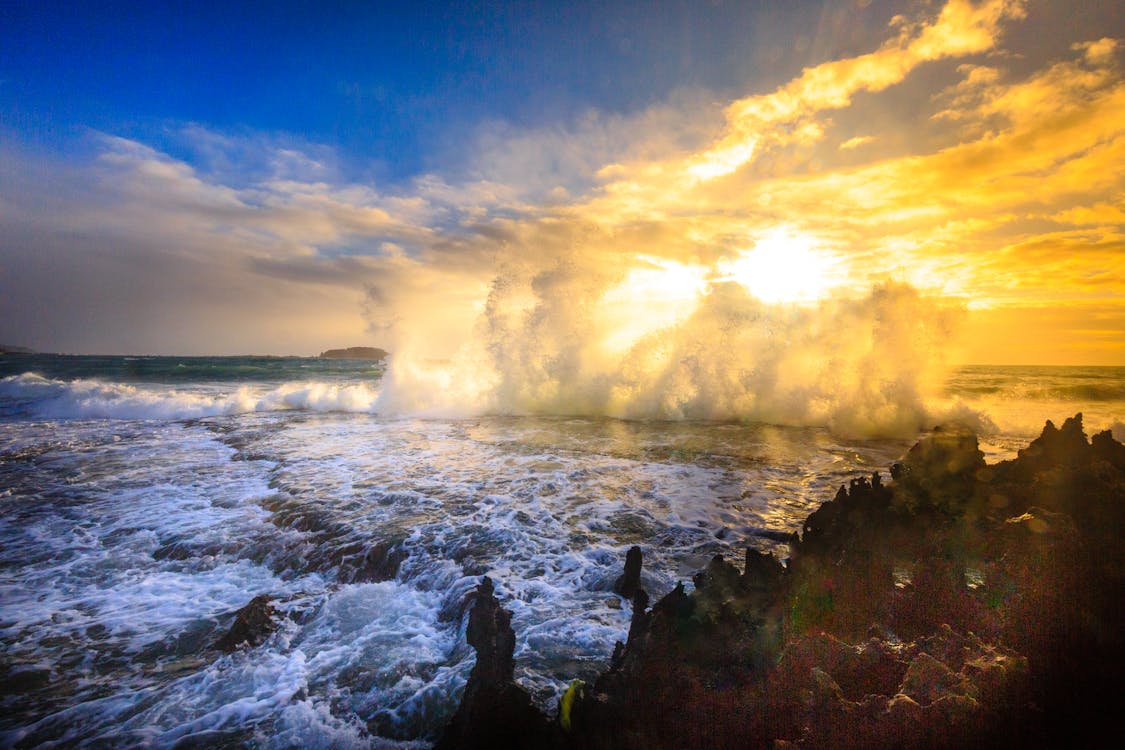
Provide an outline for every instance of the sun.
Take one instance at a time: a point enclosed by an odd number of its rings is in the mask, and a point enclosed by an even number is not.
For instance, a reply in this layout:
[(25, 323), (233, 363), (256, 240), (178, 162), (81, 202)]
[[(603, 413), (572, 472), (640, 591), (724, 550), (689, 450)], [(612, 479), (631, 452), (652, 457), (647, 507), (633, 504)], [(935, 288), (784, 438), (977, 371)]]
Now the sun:
[(832, 259), (815, 249), (815, 243), (811, 238), (779, 229), (759, 239), (751, 249), (742, 251), (735, 259), (719, 263), (720, 279), (739, 283), (753, 296), (766, 303), (797, 303), (814, 301), (824, 297), (832, 285)]

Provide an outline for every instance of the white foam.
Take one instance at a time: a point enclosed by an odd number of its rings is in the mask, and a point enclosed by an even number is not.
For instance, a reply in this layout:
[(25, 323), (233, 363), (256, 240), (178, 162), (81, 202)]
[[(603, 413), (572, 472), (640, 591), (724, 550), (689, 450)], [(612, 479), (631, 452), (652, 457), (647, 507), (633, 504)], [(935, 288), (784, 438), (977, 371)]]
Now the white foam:
[(942, 354), (955, 311), (907, 286), (890, 284), (875, 287), (865, 298), (828, 298), (812, 306), (766, 305), (736, 284), (717, 284), (693, 306), (691, 312), (670, 325), (659, 318), (624, 347), (606, 346), (606, 340), (646, 317), (637, 307), (625, 312), (605, 307), (606, 282), (591, 268), (564, 266), (524, 278), (498, 279), (473, 337), (453, 359), (434, 364), (422, 341), (406, 338), (386, 373), (379, 403), (381, 412), (431, 415), (534, 414), (607, 416), (632, 419), (731, 420), (829, 428), (840, 435), (912, 437), (933, 423), (929, 405), (946, 372)]
[(45, 418), (86, 419), (189, 419), (246, 413), (294, 410), (371, 413), (378, 397), (377, 389), (366, 383), (291, 382), (271, 388), (244, 386), (224, 389), (220, 387), (175, 388), (161, 385), (134, 385), (91, 379), (64, 381), (45, 378), (33, 372), (0, 379), (0, 397), (22, 404), (34, 415)]
[[(55, 676), (83, 686), (66, 708), (19, 734), (37, 742), (170, 745), (181, 740), (274, 747), (421, 746), (433, 739), (454, 709), (475, 657), (464, 641), (464, 602), (484, 573), (494, 578), (501, 604), (514, 613), (517, 678), (548, 712), (573, 677), (589, 678), (606, 667), (615, 641), (625, 639), (631, 611), (611, 590), (629, 545), (645, 549), (644, 587), (656, 598), (720, 553), (738, 560), (747, 544), (771, 548), (754, 530), (789, 531), (850, 476), (884, 469), (910, 445), (908, 441), (844, 441), (824, 429), (681, 422), (664, 423), (578, 418), (486, 418), (458, 421), (351, 417), (332, 412), (291, 414), (294, 404), (344, 403), (308, 390), (287, 402), (277, 393), (269, 411), (240, 413), (200, 424), (129, 420), (0, 423), (0, 450), (28, 452), (26, 475), (0, 515), (0, 554), (19, 561), (0, 583), (4, 646), (22, 663), (56, 662), (57, 653), (41, 650), (44, 635), (67, 657), (94, 654), (94, 662), (68, 666)], [(315, 575), (299, 567), (317, 545), (391, 540), (409, 552), (392, 581), (340, 585), (327, 564)], [(213, 642), (234, 611), (259, 592), (279, 596), (277, 606), (295, 616), (260, 646), (229, 656), (176, 645), (177, 638), (203, 633), (202, 645)], [(303, 533), (262, 508), (276, 501), (326, 522)], [(184, 559), (157, 556), (172, 541), (190, 547)], [(30, 381), (28, 388), (64, 388), (72, 384)], [(401, 742), (373, 738), (372, 732), (411, 739)]]

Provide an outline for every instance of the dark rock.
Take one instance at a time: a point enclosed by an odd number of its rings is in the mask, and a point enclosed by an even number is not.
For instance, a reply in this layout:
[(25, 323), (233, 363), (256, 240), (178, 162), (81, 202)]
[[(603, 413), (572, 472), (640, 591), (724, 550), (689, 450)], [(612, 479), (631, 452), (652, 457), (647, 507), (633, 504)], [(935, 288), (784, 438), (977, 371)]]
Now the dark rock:
[(273, 598), (267, 595), (258, 595), (236, 613), (234, 621), (229, 631), (214, 644), (214, 648), (230, 653), (244, 645), (252, 647), (258, 646), (272, 633), (277, 629), (278, 625), (275, 619), (279, 614), (272, 604)]
[[(443, 747), (472, 746), (544, 746), (559, 743), (572, 748), (766, 747), (926, 749), (1089, 745), (1114, 726), (1125, 650), (1120, 636), (1125, 596), (1125, 546), (1119, 543), (1125, 520), (1125, 448), (1106, 432), (1087, 443), (1078, 414), (1057, 430), (1052, 423), (1016, 460), (986, 466), (974, 435), (960, 428), (943, 428), (916, 445), (892, 471), (893, 482), (884, 486), (878, 474), (853, 480), (807, 518), (784, 567), (771, 556), (749, 549), (742, 571), (717, 556), (695, 576), (692, 594), (679, 585), (648, 609), (649, 596), (637, 585), (627, 641), (615, 646), (609, 667), (593, 684), (570, 691), (566, 727), (548, 733), (526, 711), (526, 694), (512, 683), (510, 622), (483, 583), (476, 600), (488, 627), (470, 625), (470, 642), (483, 644), (485, 674), (472, 679)], [(627, 558), (626, 571), (639, 581), (640, 549), (634, 566)], [(498, 734), (498, 715), (509, 733)], [(491, 743), (474, 739), (490, 732)]]
[(979, 474), (986, 469), (983, 453), (979, 449), (976, 435), (966, 428), (956, 425), (935, 429), (934, 433), (913, 446), (901, 463), (891, 469), (895, 483), (894, 500), (896, 507), (908, 512), (937, 513), (949, 517), (954, 517), (964, 512), (971, 499), (975, 496)]
[(785, 572), (784, 566), (771, 554), (760, 552), (752, 548), (746, 548), (744, 570), (740, 584), (745, 588), (763, 592), (775, 590), (779, 585)]
[(722, 592), (721, 596), (734, 591), (739, 587), (741, 576), (738, 570), (733, 566), (727, 563), (720, 554), (712, 559), (707, 568), (693, 576), (693, 582), (697, 590), (702, 592), (709, 588), (720, 587)]
[(482, 685), (500, 685), (513, 680), (515, 635), (511, 625), (511, 614), (500, 606), (494, 594), (494, 584), (486, 575), (477, 588), (466, 632), (466, 641), (477, 651), (477, 661), (471, 675)]
[(1125, 471), (1125, 446), (1115, 440), (1110, 431), (1107, 430), (1096, 434), (1091, 439), (1091, 445), (1094, 456), (1100, 460), (1108, 462), (1119, 470)]
[(926, 653), (922, 652), (915, 657), (908, 667), (898, 692), (909, 696), (920, 705), (925, 706), (935, 702), (942, 697), (950, 695), (967, 695), (969, 691), (968, 685), (961, 675), (952, 671), (945, 664)]
[(777, 542), (788, 543), (793, 542), (795, 533), (773, 529), (759, 528), (749, 529), (749, 534), (753, 536)]
[(0, 696), (26, 694), (43, 688), (49, 685), (52, 675), (50, 670), (42, 667), (28, 665), (10, 666), (0, 662)]
[(634, 595), (640, 588), (640, 578), (643, 560), (640, 546), (633, 546), (627, 551), (624, 572), (616, 581), (613, 588), (615, 592), (628, 599), (632, 599)]
[(400, 538), (378, 542), (368, 547), (360, 553), (345, 556), (340, 563), (338, 579), (344, 583), (378, 582), (392, 580), (397, 576), (400, 566), (409, 554), (402, 544)]
[(1056, 428), (1051, 420), (1047, 420), (1041, 434), (1025, 448), (1017, 452), (1019, 458), (1030, 464), (1038, 471), (1057, 465), (1072, 465), (1083, 463), (1088, 457), (1089, 445), (1082, 425), (1082, 413), (1065, 420), (1061, 429)]
[(824, 632), (795, 640), (788, 644), (779, 660), (774, 676), (774, 689), (781, 691), (792, 701), (807, 686), (806, 679), (814, 667), (822, 669), (836, 682), (844, 696), (856, 702), (868, 694), (894, 695), (907, 669), (907, 664), (893, 648), (880, 639), (872, 639), (858, 646), (852, 646)]
[(445, 728), (435, 748), (448, 750), (466, 748), (548, 748), (559, 744), (558, 732), (533, 705), (527, 692), (513, 681), (515, 637), (511, 624), (511, 614), (502, 608), (495, 596), (492, 581), (486, 576), (477, 587), (466, 631), (467, 642), (477, 651), (477, 661), (471, 673), (457, 711)]

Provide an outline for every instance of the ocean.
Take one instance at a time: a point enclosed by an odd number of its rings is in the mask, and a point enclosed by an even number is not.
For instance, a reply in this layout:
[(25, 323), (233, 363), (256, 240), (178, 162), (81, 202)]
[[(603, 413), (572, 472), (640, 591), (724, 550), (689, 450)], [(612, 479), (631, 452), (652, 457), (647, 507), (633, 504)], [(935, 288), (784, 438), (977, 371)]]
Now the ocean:
[[(631, 608), (611, 591), (630, 545), (645, 550), (644, 587), (658, 597), (720, 553), (738, 560), (747, 545), (786, 556), (785, 536), (850, 477), (885, 470), (926, 432), (875, 438), (842, 435), (823, 425), (536, 415), (415, 416), (381, 410), (383, 364), (359, 361), (252, 357), (103, 357), (3, 355), (0, 369), (0, 746), (293, 747), (429, 747), (455, 709), (475, 657), (464, 636), (466, 598), (484, 573), (492, 577), (517, 634), (516, 678), (549, 710), (572, 679), (591, 679), (606, 667), (615, 642), (626, 637)], [(945, 412), (971, 415), (989, 462), (1011, 457), (1051, 418), (1057, 423), (1081, 410), (1089, 434), (1109, 427), (1125, 438), (1125, 368), (965, 367), (951, 372), (938, 396)], [(273, 597), (282, 625), (261, 645), (226, 654), (212, 648), (239, 608), (261, 593)], [(382, 575), (360, 574), (362, 554), (376, 546), (400, 553)]]

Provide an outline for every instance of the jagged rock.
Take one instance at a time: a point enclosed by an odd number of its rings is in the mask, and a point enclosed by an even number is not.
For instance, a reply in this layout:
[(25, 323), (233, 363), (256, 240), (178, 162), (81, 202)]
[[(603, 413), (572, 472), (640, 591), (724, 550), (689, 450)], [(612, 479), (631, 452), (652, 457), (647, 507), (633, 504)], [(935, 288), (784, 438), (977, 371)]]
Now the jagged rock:
[(640, 587), (640, 578), (643, 561), (641, 547), (633, 546), (627, 551), (624, 572), (616, 581), (613, 588), (615, 592), (626, 598), (631, 600), (636, 592)]
[(833, 500), (824, 503), (806, 519), (803, 525), (798, 549), (811, 552), (826, 553), (840, 548), (855, 537), (868, 535), (884, 527), (891, 519), (887, 512), (892, 499), (892, 492), (882, 485), (880, 476), (876, 471), (869, 480), (863, 477), (854, 479), (846, 486), (841, 486)]
[[(693, 576), (693, 583), (697, 591), (701, 592), (709, 590), (716, 595), (707, 598), (724, 600), (730, 597), (740, 588), (741, 580), (741, 575), (735, 567), (727, 563), (721, 555), (713, 557), (707, 568)], [(715, 587), (719, 587), (719, 593), (714, 591)]]
[(466, 632), (466, 640), (477, 651), (477, 662), (471, 674), (483, 685), (500, 685), (513, 680), (515, 635), (511, 625), (511, 614), (500, 606), (494, 594), (494, 586), (490, 578), (485, 576), (477, 589)]
[[(543, 740), (574, 748), (784, 747), (854, 749), (1071, 746), (1108, 729), (1116, 712), (1120, 666), (1125, 660), (1120, 634), (1125, 587), (1125, 552), (1119, 540), (1125, 520), (1125, 449), (1107, 432), (1086, 443), (1079, 414), (1056, 429), (1053, 424), (1016, 459), (987, 467), (973, 435), (957, 428), (941, 429), (915, 446), (892, 472), (893, 482), (884, 486), (878, 475), (855, 479), (808, 517), (784, 567), (770, 556), (749, 550), (742, 571), (717, 556), (693, 578), (695, 590), (689, 594), (681, 584), (648, 608), (648, 595), (639, 588), (633, 595), (633, 616), (627, 641), (615, 647), (609, 669), (594, 682), (570, 693), (569, 728)], [(517, 698), (503, 711), (478, 696), (482, 688), (469, 685), (460, 711), (495, 716), (522, 704)], [(506, 638), (488, 652), (503, 653), (512, 638)], [(509, 685), (511, 667), (496, 672)], [(492, 630), (511, 629), (501, 618)]]
[(466, 631), (467, 642), (476, 649), (477, 661), (470, 675), (458, 710), (445, 728), (436, 749), (506, 748), (547, 748), (558, 744), (558, 738), (549, 722), (533, 705), (527, 692), (513, 680), (515, 635), (511, 625), (511, 614), (502, 608), (495, 596), (492, 580), (485, 576), (477, 587)]
[(402, 563), (408, 556), (409, 552), (401, 545), (401, 539), (392, 539), (378, 542), (368, 547), (360, 553), (353, 554), (346, 557), (340, 563), (338, 578), (343, 583), (377, 582), (391, 580), (395, 578)]
[(1094, 456), (1099, 459), (1108, 462), (1119, 470), (1125, 471), (1125, 446), (1115, 440), (1108, 429), (1094, 435), (1091, 439), (1091, 446)]
[(904, 694), (896, 694), (887, 702), (885, 710), (888, 720), (898, 726), (905, 728), (910, 725), (919, 723), (922, 719), (923, 709), (913, 698)]
[(933, 434), (920, 441), (910, 449), (903, 461), (892, 467), (892, 477), (895, 481), (894, 504), (907, 512), (939, 513), (948, 517), (961, 514), (975, 494), (978, 478), (987, 468), (975, 434), (962, 426), (937, 427)]
[(745, 554), (744, 571), (741, 581), (743, 588), (761, 592), (768, 592), (777, 589), (785, 572), (785, 568), (773, 555), (761, 552), (748, 547)]
[(258, 595), (236, 613), (235, 619), (229, 631), (214, 644), (214, 648), (227, 652), (231, 652), (244, 645), (255, 647), (259, 645), (272, 633), (277, 630), (278, 624), (276, 618), (279, 614), (272, 604), (273, 598), (267, 595)]
[(1047, 420), (1041, 434), (1026, 447), (1018, 452), (1019, 458), (1033, 467), (1036, 472), (1055, 465), (1074, 465), (1084, 462), (1088, 457), (1089, 445), (1084, 431), (1082, 413), (1065, 420), (1061, 429), (1056, 428), (1051, 420)]

